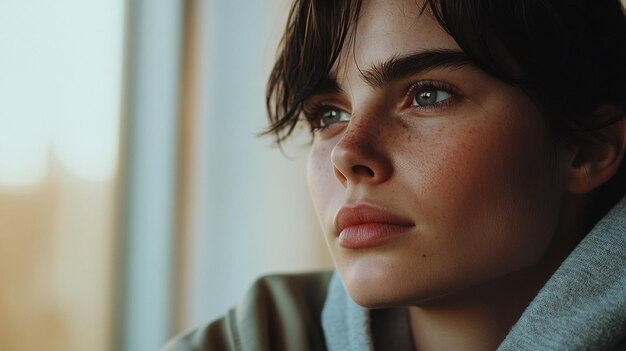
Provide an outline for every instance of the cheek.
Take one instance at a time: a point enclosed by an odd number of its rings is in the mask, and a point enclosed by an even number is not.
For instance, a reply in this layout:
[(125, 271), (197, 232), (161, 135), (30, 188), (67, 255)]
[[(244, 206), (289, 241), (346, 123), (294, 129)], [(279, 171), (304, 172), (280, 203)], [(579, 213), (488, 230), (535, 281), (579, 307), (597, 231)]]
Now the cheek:
[[(424, 152), (438, 157), (425, 156), (421, 165), (414, 164), (415, 169), (421, 169), (423, 180), (416, 206), (421, 208), (426, 215), (427, 231), (437, 238), (432, 242), (443, 250), (438, 253), (456, 257), (451, 266), (463, 262), (473, 262), (472, 267), (456, 268), (465, 270), (467, 275), (500, 274), (499, 269), (514, 270), (533, 263), (545, 252), (555, 228), (558, 215), (558, 190), (553, 181), (553, 166), (551, 160), (551, 139), (539, 118), (535, 116), (507, 116), (502, 122), (492, 119), (466, 127), (460, 125), (441, 133), (431, 149)], [(493, 116), (503, 116), (494, 111)]]
[[(353, 295), (368, 303), (371, 296), (410, 301), (441, 295), (498, 278), (532, 265), (542, 258), (551, 242), (558, 215), (558, 194), (552, 181), (552, 169), (549, 155), (551, 140), (539, 119), (520, 119), (514, 124), (495, 123), (491, 120), (482, 125), (474, 119), (471, 123), (424, 131), (408, 142), (394, 144), (395, 153), (396, 175), (392, 181), (395, 192), (394, 200), (397, 205), (410, 210), (417, 225), (416, 235), (388, 255), (383, 254), (353, 263), (346, 259), (338, 262), (349, 262), (343, 276), (351, 278), (346, 285)], [(394, 289), (363, 293), (364, 287), (382, 283)], [(390, 291), (394, 291), (395, 296), (389, 297)]]
[(332, 149), (332, 145), (327, 145), (330, 143), (315, 143), (311, 148), (308, 159), (307, 166), (307, 181), (310, 195), (317, 215), (323, 230), (326, 232), (328, 229), (323, 226), (325, 222), (323, 220), (334, 214), (328, 212), (332, 211), (332, 204), (337, 200), (332, 200), (342, 193), (342, 189), (340, 184), (334, 176), (332, 165), (330, 158), (330, 153)]

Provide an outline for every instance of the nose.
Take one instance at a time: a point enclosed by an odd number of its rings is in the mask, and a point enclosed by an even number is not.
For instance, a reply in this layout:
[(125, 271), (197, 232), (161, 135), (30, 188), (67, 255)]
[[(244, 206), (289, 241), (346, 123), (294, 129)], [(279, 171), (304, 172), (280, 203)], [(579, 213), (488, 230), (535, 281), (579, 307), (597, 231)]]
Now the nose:
[(383, 135), (375, 128), (367, 123), (353, 119), (331, 152), (331, 160), (333, 164), (335, 176), (345, 188), (350, 184), (355, 185), (361, 183), (365, 183), (371, 185), (382, 183), (389, 179), (393, 173), (391, 160), (386, 152), (388, 146)]

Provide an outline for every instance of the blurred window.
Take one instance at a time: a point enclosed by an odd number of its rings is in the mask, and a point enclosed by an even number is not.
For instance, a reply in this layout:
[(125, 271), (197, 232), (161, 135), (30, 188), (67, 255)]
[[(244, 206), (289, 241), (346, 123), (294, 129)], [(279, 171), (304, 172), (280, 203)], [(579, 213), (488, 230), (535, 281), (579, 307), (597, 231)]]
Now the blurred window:
[(2, 0), (0, 4), (0, 138), (0, 280), (0, 350), (112, 350), (113, 344), (115, 309), (115, 255), (117, 192), (119, 177), (119, 162), (125, 3), (121, 0), (80, 1)]

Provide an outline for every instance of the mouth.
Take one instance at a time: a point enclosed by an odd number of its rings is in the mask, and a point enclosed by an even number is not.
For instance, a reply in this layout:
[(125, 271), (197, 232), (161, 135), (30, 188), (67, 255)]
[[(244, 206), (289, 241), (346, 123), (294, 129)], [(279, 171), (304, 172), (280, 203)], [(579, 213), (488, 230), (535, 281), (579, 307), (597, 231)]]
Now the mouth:
[(340, 209), (335, 218), (335, 228), (338, 235), (338, 241), (339, 245), (347, 249), (358, 249), (374, 247), (381, 245), (401, 235), (409, 232), (415, 225), (411, 220), (401, 217), (381, 208), (367, 204), (359, 204), (355, 206), (345, 206)]

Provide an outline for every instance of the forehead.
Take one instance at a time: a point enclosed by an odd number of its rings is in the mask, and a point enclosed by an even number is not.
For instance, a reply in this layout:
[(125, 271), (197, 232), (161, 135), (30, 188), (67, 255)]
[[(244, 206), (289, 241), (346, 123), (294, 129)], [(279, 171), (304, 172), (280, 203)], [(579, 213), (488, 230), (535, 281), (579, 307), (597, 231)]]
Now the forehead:
[(339, 81), (353, 70), (367, 69), (388, 60), (392, 57), (400, 57), (424, 51), (441, 50), (448, 50), (461, 51), (455, 41), (440, 26), (432, 14), (430, 7), (422, 1), (408, 0), (365, 0), (362, 5), (352, 39), (345, 44), (339, 59), (333, 71)]

